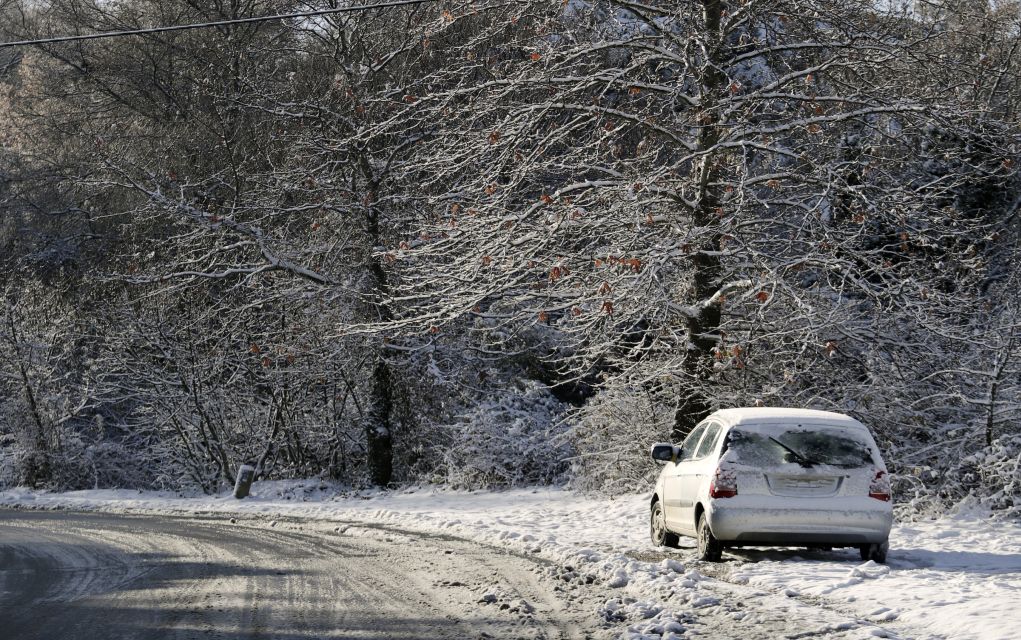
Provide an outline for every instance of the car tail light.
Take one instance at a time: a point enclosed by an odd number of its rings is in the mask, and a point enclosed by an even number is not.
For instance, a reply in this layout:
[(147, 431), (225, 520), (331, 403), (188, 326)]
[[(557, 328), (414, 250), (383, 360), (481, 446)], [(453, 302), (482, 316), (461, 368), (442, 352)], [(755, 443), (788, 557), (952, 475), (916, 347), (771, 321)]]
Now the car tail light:
[(729, 498), (738, 495), (737, 476), (735, 472), (717, 468), (716, 472), (709, 486), (709, 494), (711, 498)]
[(869, 489), (869, 497), (884, 501), (891, 501), (891, 486), (886, 472), (882, 470), (877, 470), (875, 475), (870, 484)]

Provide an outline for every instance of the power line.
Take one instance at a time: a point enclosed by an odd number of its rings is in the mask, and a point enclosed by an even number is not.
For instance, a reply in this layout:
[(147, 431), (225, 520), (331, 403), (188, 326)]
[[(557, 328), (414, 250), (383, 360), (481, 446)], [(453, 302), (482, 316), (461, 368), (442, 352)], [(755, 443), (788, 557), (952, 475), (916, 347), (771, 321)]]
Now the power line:
[(14, 47), (101, 39), (127, 36), (151, 34), (207, 28), (239, 24), (246, 24), (296, 18), (307, 18), (342, 13), (433, 3), (440, 0), (397, 0), (377, 4), (361, 5), (294, 13), (233, 19), (211, 22), (164, 26), (120, 31), (101, 32), (92, 34), (53, 37), (38, 39), (7, 42), (0, 42), (0, 49)]

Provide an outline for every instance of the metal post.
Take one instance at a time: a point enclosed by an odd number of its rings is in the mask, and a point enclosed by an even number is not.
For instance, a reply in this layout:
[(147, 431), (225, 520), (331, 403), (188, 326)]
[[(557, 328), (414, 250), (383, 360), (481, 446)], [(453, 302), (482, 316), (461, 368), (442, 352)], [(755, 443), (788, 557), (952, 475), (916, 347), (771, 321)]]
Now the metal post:
[(255, 467), (248, 464), (242, 464), (238, 470), (236, 482), (234, 490), (234, 498), (241, 499), (249, 495), (249, 492), (254, 479), (255, 471)]

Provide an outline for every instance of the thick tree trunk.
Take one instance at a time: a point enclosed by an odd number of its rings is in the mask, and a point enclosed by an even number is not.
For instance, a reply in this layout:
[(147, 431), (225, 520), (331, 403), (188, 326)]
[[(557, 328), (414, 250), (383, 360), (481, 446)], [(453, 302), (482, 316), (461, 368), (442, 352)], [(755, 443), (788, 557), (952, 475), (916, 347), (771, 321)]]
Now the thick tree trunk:
[(367, 462), (370, 479), (376, 486), (386, 486), (391, 482), (393, 468), (391, 416), (393, 407), (391, 392), (392, 386), (390, 368), (381, 356), (374, 367), (372, 383), (372, 401), (365, 430), (367, 446)]
[[(703, 0), (706, 37), (714, 46), (708, 50), (711, 58), (704, 63), (700, 76), (701, 92), (701, 126), (697, 138), (698, 149), (705, 152), (698, 169), (698, 196), (692, 222), (694, 228), (714, 228), (718, 223), (719, 195), (715, 183), (718, 175), (717, 160), (712, 150), (719, 141), (718, 122), (715, 108), (725, 80), (715, 59), (721, 43), (720, 26), (722, 12), (720, 0)], [(684, 364), (683, 396), (676, 411), (672, 437), (679, 441), (710, 412), (712, 406), (707, 390), (712, 375), (714, 351), (718, 344), (721, 313), (718, 303), (704, 306), (698, 305), (699, 313), (688, 319), (686, 329), (689, 342)], [(698, 247), (692, 261), (692, 296), (695, 302), (707, 301), (720, 288), (721, 264), (717, 253), (720, 249), (720, 235), (712, 232)]]
[[(377, 357), (372, 376), (371, 401), (365, 425), (367, 453), (367, 463), (370, 479), (376, 486), (386, 486), (391, 482), (393, 473), (393, 419), (392, 375), (384, 354), (384, 345)], [(391, 321), (393, 314), (386, 301), (389, 294), (389, 284), (386, 272), (380, 260), (370, 257), (369, 270), (372, 276), (377, 320), (382, 322)], [(377, 211), (374, 207), (377, 185), (371, 181), (366, 198), (368, 205), (368, 232), (373, 246), (380, 246), (382, 242)]]

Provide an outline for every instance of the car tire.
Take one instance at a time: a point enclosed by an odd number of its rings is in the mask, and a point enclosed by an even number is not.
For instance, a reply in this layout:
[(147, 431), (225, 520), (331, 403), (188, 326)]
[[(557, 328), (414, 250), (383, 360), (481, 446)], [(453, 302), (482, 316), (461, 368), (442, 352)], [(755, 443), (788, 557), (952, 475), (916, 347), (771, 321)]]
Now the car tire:
[(669, 531), (666, 526), (665, 517), (661, 502), (658, 501), (652, 505), (650, 521), (650, 535), (652, 542), (655, 546), (664, 546), (674, 548), (679, 547), (679, 536)]
[(711, 562), (719, 562), (722, 558), (722, 552), (723, 548), (721, 543), (713, 534), (709, 526), (705, 513), (702, 513), (699, 518), (697, 529), (697, 539), (698, 543), (697, 548), (698, 559)]
[(878, 544), (867, 544), (859, 546), (860, 556), (863, 561), (867, 561), (871, 560), (877, 563), (884, 564), (886, 561), (889, 545), (888, 540)]

